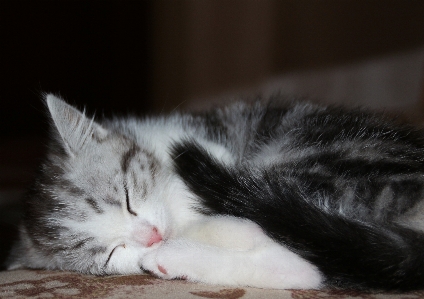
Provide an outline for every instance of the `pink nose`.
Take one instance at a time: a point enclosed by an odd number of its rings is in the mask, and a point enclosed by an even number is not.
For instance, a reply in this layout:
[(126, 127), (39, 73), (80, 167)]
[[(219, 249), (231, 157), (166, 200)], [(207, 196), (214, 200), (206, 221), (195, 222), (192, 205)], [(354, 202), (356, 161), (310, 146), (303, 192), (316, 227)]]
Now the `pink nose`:
[(151, 234), (147, 243), (147, 247), (153, 246), (152, 245), (160, 242), (161, 240), (162, 242), (162, 237), (160, 233), (158, 231), (156, 227), (153, 227)]

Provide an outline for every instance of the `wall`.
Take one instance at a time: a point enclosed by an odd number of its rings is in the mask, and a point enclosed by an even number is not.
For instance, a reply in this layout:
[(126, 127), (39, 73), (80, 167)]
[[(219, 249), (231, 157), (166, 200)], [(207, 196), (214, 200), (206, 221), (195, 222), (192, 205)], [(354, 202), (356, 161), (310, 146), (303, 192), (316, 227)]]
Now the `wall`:
[(291, 0), (271, 0), (257, 1), (253, 0), (207, 1), (184, 0), (186, 1), (155, 2), (154, 9), (155, 44), (154, 63), (154, 87), (155, 107), (159, 110), (170, 110), (180, 105), (187, 106), (221, 95), (264, 84), (270, 79), (294, 72), (316, 69), (323, 69), (352, 64), (410, 51), (424, 46), (424, 1), (381, 1), (351, 0), (347, 1), (325, 0), (321, 1)]

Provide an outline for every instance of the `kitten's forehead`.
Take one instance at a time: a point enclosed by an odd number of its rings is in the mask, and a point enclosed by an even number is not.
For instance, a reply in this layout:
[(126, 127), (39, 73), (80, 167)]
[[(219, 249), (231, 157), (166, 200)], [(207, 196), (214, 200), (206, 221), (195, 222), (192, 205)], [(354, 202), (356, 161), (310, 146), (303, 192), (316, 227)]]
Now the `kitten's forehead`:
[(144, 198), (150, 190), (156, 186), (158, 174), (162, 168), (156, 156), (147, 148), (124, 136), (112, 136), (88, 148), (78, 156), (71, 158), (65, 171), (65, 178), (77, 185), (88, 193), (93, 198), (97, 197), (112, 202), (116, 200), (107, 200), (110, 198), (116, 198), (116, 192), (124, 187), (128, 188), (130, 193), (137, 193)]
[(132, 166), (136, 168), (135, 172), (149, 170), (152, 174), (156, 168), (156, 170), (160, 168), (160, 163), (153, 150), (144, 144), (141, 144), (126, 136), (117, 134), (106, 140), (99, 149), (98, 153), (114, 160), (119, 163), (120, 171), (124, 174), (128, 173)]
[[(135, 156), (136, 156), (141, 153), (141, 148), (137, 145), (138, 144), (132, 143), (128, 149), (122, 154), (121, 153), (120, 165), (123, 172), (124, 173), (126, 173), (128, 170), (131, 160), (133, 160)], [(143, 154), (144, 152), (144, 151), (142, 152)]]
[[(102, 223), (106, 219), (119, 219), (127, 214), (127, 208), (126, 197), (129, 197), (132, 210), (144, 206), (145, 199), (156, 185), (156, 179), (159, 163), (153, 153), (128, 138), (120, 136), (112, 136), (67, 161), (61, 182), (66, 181), (68, 185), (82, 191), (77, 194), (69, 191), (62, 183), (53, 185), (57, 200), (64, 203), (70, 212), (64, 217), (58, 218), (58, 222), (72, 230), (89, 232), (90, 237), (93, 231), (101, 232), (105, 230), (93, 229), (98, 223)], [(88, 213), (89, 217), (81, 217), (75, 220), (74, 213), (80, 215)], [(111, 236), (122, 235), (121, 231), (112, 232), (109, 228)], [(116, 222), (110, 225), (116, 226)], [(102, 233), (99, 235), (108, 235)]]
[(85, 152), (79, 157), (81, 161), (82, 160), (87, 159), (104, 160), (109, 166), (114, 165), (120, 165), (120, 169), (126, 169), (128, 165), (132, 158), (142, 151), (140, 146), (136, 142), (125, 136), (118, 134), (112, 134), (107, 138), (103, 140), (94, 142), (91, 147), (87, 148)]

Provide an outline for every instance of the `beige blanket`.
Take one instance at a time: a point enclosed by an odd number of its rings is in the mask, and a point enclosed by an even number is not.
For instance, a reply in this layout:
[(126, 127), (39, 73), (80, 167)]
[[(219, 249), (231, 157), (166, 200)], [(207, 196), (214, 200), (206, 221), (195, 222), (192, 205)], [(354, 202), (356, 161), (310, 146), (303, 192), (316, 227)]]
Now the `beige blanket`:
[(121, 298), (155, 298), (190, 299), (211, 298), (234, 299), (241, 298), (245, 299), (252, 298), (286, 298), (309, 299), (318, 298), (323, 299), (330, 298), (402, 298), (407, 299), (424, 298), (424, 291), (403, 294), (385, 293), (368, 293), (352, 291), (328, 290), (270, 290), (242, 287), (237, 288), (233, 287), (219, 286), (192, 283), (181, 280), (166, 281), (147, 275), (115, 276), (100, 277), (66, 272), (59, 272), (39, 270), (0, 271), (0, 298)]

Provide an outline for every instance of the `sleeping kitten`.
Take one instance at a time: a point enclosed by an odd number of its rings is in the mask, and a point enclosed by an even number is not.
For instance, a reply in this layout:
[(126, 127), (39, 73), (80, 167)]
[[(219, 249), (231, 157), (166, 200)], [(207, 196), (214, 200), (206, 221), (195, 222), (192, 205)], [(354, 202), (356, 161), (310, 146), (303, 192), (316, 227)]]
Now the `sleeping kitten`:
[(9, 258), (9, 269), (28, 268), (60, 269), (95, 274), (129, 274), (149, 272), (166, 279), (181, 278), (205, 283), (273, 288), (319, 288), (325, 286), (406, 290), (424, 287), (423, 230), (424, 142), (421, 133), (368, 113), (291, 102), (282, 106), (238, 103), (202, 114), (179, 114), (141, 119), (129, 118), (95, 121), (51, 94), (45, 97), (52, 121), (52, 138), (50, 149), (37, 180), (24, 200), (25, 208), (19, 239)]

